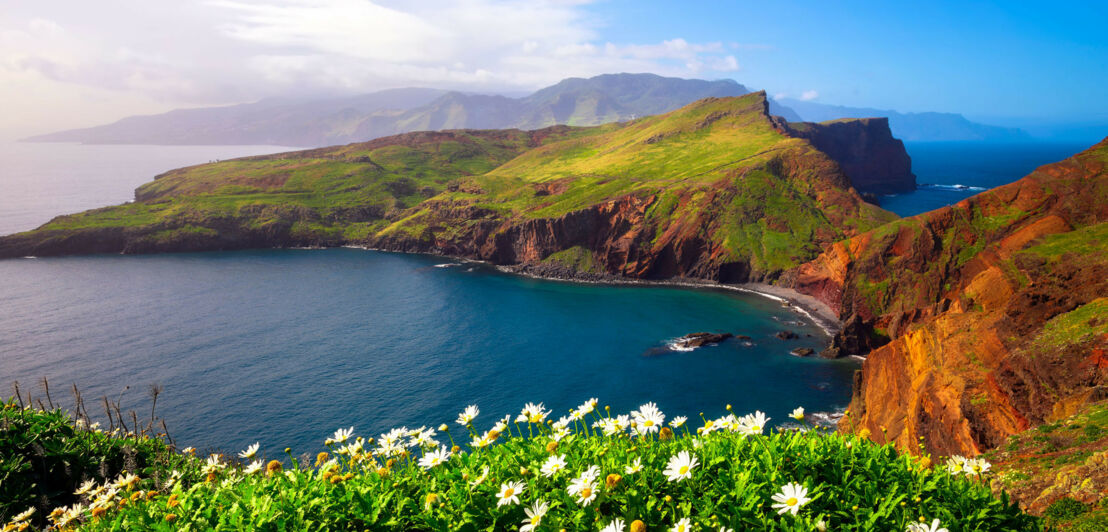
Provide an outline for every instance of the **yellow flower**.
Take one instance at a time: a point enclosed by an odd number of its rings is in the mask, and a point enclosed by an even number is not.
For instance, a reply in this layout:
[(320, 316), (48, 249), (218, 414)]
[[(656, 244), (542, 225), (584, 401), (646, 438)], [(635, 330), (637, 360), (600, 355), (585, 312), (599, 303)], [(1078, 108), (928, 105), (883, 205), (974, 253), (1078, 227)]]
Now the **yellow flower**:
[(165, 515), (164, 520), (167, 522), (173, 522), (177, 519), (177, 515), (172, 513)]
[(329, 459), (329, 454), (326, 452), (321, 452), (317, 454), (315, 462), (315, 466), (318, 467)]
[(283, 470), (283, 466), (279, 461), (275, 460), (271, 460), (266, 466), (266, 470), (267, 474), (274, 474), (279, 473)]
[(636, 520), (631, 523), (630, 528), (630, 532), (646, 532), (646, 526), (644, 522), (640, 520)]
[(605, 480), (605, 484), (607, 488), (611, 489), (618, 485), (621, 480), (621, 475), (613, 473), (607, 476)]

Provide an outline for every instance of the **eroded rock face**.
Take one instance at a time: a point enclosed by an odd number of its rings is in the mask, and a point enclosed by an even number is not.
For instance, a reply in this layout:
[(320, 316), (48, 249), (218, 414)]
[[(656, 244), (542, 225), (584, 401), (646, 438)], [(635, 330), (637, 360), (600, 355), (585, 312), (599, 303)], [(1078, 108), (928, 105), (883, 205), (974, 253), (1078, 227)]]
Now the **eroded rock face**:
[(911, 160), (905, 149), (902, 141), (893, 137), (886, 118), (867, 118), (829, 121), (821, 123), (806, 123), (790, 124), (788, 130), (789, 134), (806, 139), (841, 165), (854, 187), (861, 191), (880, 194), (897, 193), (916, 189), (916, 179), (911, 170)]
[[(799, 290), (823, 300), (844, 315), (846, 326), (834, 342), (834, 348), (853, 354), (869, 354), (857, 378), (849, 415), (840, 425), (845, 431), (867, 429), (876, 441), (892, 441), (911, 451), (922, 439), (931, 452), (974, 454), (1002, 443), (1006, 437), (1073, 409), (1094, 389), (1108, 382), (1108, 360), (1098, 358), (1108, 347), (1108, 335), (1081, 335), (1081, 330), (1096, 330), (1100, 301), (1108, 295), (1108, 140), (1072, 158), (1040, 168), (1022, 180), (936, 211), (897, 222), (833, 246), (815, 260), (790, 272), (784, 278)], [(1094, 314), (1088, 323), (1071, 321)]]

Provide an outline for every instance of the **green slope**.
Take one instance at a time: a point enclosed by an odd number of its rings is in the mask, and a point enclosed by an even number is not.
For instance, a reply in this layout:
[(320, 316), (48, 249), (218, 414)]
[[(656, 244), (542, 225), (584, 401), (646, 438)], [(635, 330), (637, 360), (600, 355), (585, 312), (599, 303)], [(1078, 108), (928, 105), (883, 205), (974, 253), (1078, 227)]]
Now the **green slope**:
[(535, 131), (455, 131), (407, 134), (360, 144), (219, 162), (171, 171), (138, 189), (134, 203), (60, 217), (34, 231), (0, 239), (0, 256), (106, 252), (140, 252), (258, 247), (349, 244), (470, 256), (507, 264), (539, 264), (551, 254), (580, 247), (592, 269), (639, 277), (766, 278), (816, 256), (826, 244), (890, 220), (893, 215), (862, 202), (836, 164), (805, 140), (786, 136), (767, 114), (764, 92), (735, 98), (706, 99), (664, 115), (588, 128), (561, 126)]

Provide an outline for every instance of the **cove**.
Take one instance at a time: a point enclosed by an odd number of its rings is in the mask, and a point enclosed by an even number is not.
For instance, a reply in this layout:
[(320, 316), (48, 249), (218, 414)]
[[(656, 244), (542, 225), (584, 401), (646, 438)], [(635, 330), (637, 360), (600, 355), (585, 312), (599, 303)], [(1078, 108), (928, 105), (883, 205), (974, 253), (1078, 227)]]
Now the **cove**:
[[(482, 411), (476, 425), (484, 428), (530, 401), (544, 402), (556, 418), (592, 396), (621, 414), (652, 400), (670, 417), (683, 414), (698, 424), (698, 413), (717, 418), (730, 403), (738, 414), (761, 409), (780, 423), (796, 405), (813, 412), (845, 408), (857, 361), (791, 357), (788, 351), (802, 346), (820, 350), (827, 343), (826, 333), (798, 312), (764, 296), (720, 289), (586, 284), (541, 280), (502, 273), (489, 266), (434, 257), (349, 249), (248, 251), (138, 256), (98, 256), (0, 261), (0, 376), (6, 385), (16, 380), (40, 397), (39, 379), (48, 377), (55, 401), (71, 407), (70, 385), (78, 385), (92, 414), (99, 413), (99, 396), (123, 397), (123, 406), (149, 410), (147, 388), (154, 382), (165, 387), (157, 405), (178, 445), (231, 452), (259, 440), (269, 457), (279, 457), (286, 446), (296, 454), (320, 451), (324, 439), (339, 427), (354, 426), (359, 435), (374, 436), (393, 427), (450, 424), (467, 404), (477, 404)], [(666, 346), (674, 338), (697, 331), (730, 332), (751, 337), (685, 352), (670, 351)], [(780, 330), (797, 332), (797, 340), (776, 339)]]

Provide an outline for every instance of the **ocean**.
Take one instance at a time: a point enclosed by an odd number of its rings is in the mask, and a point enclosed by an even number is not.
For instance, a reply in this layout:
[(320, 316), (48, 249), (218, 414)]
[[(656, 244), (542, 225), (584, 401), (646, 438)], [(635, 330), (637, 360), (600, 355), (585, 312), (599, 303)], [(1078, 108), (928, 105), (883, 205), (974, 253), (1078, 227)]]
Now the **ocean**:
[(1037, 167), (1062, 160), (1089, 147), (1085, 144), (1049, 142), (997, 143), (966, 142), (906, 142), (906, 148), (912, 160), (912, 169), (917, 177), (918, 188), (914, 192), (880, 196), (879, 200), (882, 207), (904, 217), (912, 216), (955, 203), (989, 189), (1012, 182), (1030, 173)]
[[(828, 335), (803, 315), (771, 298), (736, 291), (655, 286), (613, 286), (537, 280), (501, 272), (485, 264), (355, 249), (328, 249), (0, 260), (0, 386), (16, 381), (41, 397), (39, 379), (48, 378), (55, 401), (70, 405), (68, 387), (78, 385), (95, 415), (101, 395), (120, 398), (125, 408), (149, 409), (148, 386), (164, 386), (157, 408), (179, 445), (232, 452), (258, 440), (272, 458), (289, 446), (295, 454), (321, 451), (323, 440), (337, 428), (353, 426), (359, 435), (375, 435), (395, 427), (448, 424), (470, 403), (480, 406), (482, 427), (532, 401), (543, 403), (558, 416), (593, 396), (620, 413), (652, 400), (668, 415), (719, 416), (730, 403), (739, 414), (759, 409), (781, 422), (794, 406), (827, 413), (846, 407), (857, 361), (794, 357), (788, 351), (798, 347), (823, 348)], [(0, 146), (8, 162), (0, 183), (0, 234), (32, 228), (59, 214), (128, 200), (134, 187), (171, 167), (282, 149), (275, 147), (186, 147), (45, 145)], [(920, 182), (985, 188), (1018, 179), (1030, 168), (1068, 156), (1083, 147), (1012, 147), (908, 144)], [(970, 189), (927, 189), (884, 199), (886, 208), (908, 215), (964, 198)], [(729, 332), (752, 337), (685, 352), (668, 348), (674, 337), (698, 331)], [(797, 332), (801, 338), (786, 342), (773, 336), (782, 329)]]

